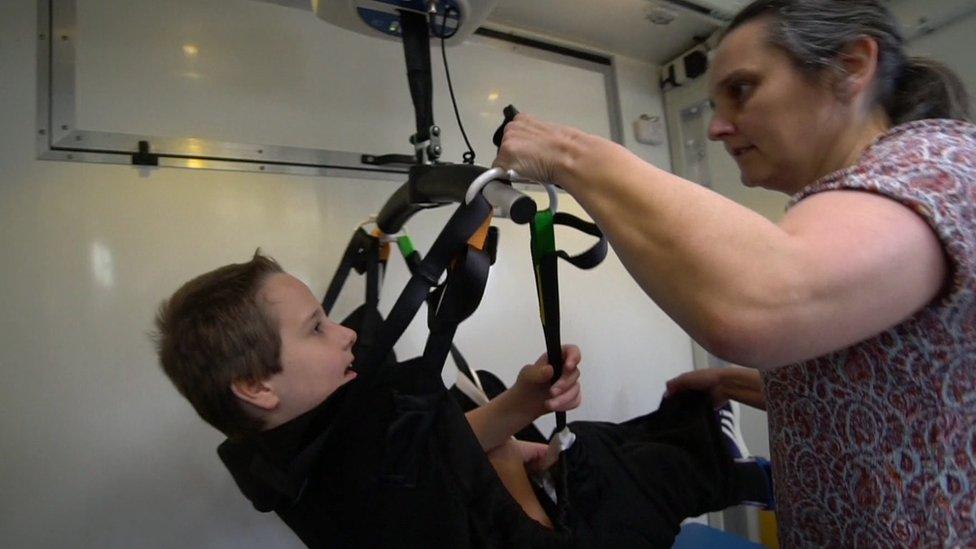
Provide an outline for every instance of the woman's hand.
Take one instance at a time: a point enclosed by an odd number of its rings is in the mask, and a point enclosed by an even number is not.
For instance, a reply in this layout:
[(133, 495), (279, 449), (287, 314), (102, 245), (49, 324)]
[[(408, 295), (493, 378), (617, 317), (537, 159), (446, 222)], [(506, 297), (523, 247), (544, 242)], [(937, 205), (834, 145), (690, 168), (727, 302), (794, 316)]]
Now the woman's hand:
[(762, 380), (757, 370), (735, 366), (725, 368), (707, 368), (684, 373), (667, 382), (665, 397), (672, 396), (681, 392), (691, 390), (708, 392), (716, 409), (730, 400), (734, 400), (765, 411), (765, 399)]
[(519, 114), (505, 128), (503, 140), (493, 166), (508, 169), (513, 169), (522, 177), (545, 183), (560, 183), (564, 178), (566, 167), (571, 161), (573, 147), (584, 133), (571, 127), (547, 123), (525, 114)]
[(579, 406), (582, 400), (582, 393), (579, 381), (581, 356), (579, 348), (574, 345), (564, 345), (562, 349), (563, 355), (563, 368), (561, 377), (550, 386), (554, 371), (552, 365), (548, 364), (546, 354), (541, 355), (534, 364), (524, 366), (512, 388), (513, 394), (527, 412), (537, 417), (549, 412), (571, 410)]
[(707, 368), (687, 372), (669, 380), (666, 384), (665, 398), (672, 396), (685, 391), (697, 391), (709, 393), (714, 406), (718, 408), (728, 402), (729, 398), (723, 391), (721, 375), (721, 368)]

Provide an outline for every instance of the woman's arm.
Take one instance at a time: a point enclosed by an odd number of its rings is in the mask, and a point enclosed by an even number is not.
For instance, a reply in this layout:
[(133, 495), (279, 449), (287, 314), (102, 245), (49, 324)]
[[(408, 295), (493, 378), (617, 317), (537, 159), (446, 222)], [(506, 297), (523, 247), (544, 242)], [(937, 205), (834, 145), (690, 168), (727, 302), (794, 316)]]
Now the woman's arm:
[(860, 341), (900, 322), (932, 300), (944, 282), (945, 262), (939, 242), (930, 228), (913, 211), (889, 199), (859, 192), (830, 192), (810, 197), (791, 209), (779, 225), (714, 192), (645, 163), (623, 147), (601, 138), (520, 115), (509, 125), (496, 164), (512, 168), (529, 177), (551, 178), (571, 193), (603, 229), (620, 259), (648, 295), (697, 341), (716, 356), (747, 367), (768, 368), (815, 357)]

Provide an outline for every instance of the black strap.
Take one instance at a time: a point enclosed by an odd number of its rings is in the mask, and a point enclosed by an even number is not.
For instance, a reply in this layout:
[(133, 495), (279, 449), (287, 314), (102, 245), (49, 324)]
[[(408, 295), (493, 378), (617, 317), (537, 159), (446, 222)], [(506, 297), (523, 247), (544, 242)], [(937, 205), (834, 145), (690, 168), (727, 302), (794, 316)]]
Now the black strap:
[(519, 113), (519, 112), (514, 106), (510, 104), (503, 109), (504, 121), (496, 130), (493, 135), (492, 141), (496, 148), (500, 148), (503, 139), (505, 128)]
[[(367, 273), (371, 265), (379, 261), (379, 250), (382, 245), (379, 239), (369, 234), (360, 227), (356, 229), (351, 238), (330, 283), (322, 302), (322, 306), (326, 314), (330, 313), (338, 298), (350, 272), (354, 270), (360, 274)], [(378, 274), (374, 279), (375, 285), (367, 284), (367, 303), (372, 293), (376, 294), (378, 302), (379, 280)]]
[[(365, 303), (368, 310), (378, 310), (380, 285), (380, 270), (386, 266), (380, 259), (380, 247), (378, 239), (374, 239), (378, 245), (370, 246), (366, 251), (366, 266)], [(363, 319), (357, 331), (357, 338), (358, 352), (368, 354), (375, 343), (377, 327), (381, 316), (366, 314)], [(365, 367), (378, 367), (379, 363), (371, 363)], [(362, 368), (356, 372), (361, 375)]]
[[(552, 213), (544, 211), (536, 214), (531, 223), (531, 247), (540, 309), (540, 313), (546, 345), (547, 359), (554, 369), (553, 382), (561, 376), (563, 363), (561, 342), (558, 267), (558, 259), (562, 258), (578, 268), (590, 269), (602, 262), (608, 251), (607, 241), (596, 225), (566, 213)], [(587, 251), (572, 257), (563, 250), (555, 250), (554, 225), (567, 226), (598, 237), (599, 241)], [(567, 474), (569, 465), (565, 459), (560, 459), (552, 470), (557, 496), (557, 503), (554, 521), (560, 528), (566, 527), (569, 513), (569, 500)], [(562, 432), (566, 427), (566, 412), (556, 412), (556, 432)]]
[[(554, 230), (554, 215), (547, 211), (537, 212), (530, 224), (530, 244), (540, 311), (540, 318), (544, 334), (548, 361), (553, 367), (553, 382), (561, 376), (563, 363), (561, 345), (558, 270), (558, 255), (555, 249)], [(561, 431), (566, 425), (565, 412), (556, 412), (556, 430)]]
[(598, 238), (599, 240), (594, 246), (582, 253), (572, 256), (562, 250), (555, 251), (557, 255), (579, 269), (589, 270), (599, 265), (605, 259), (608, 252), (608, 243), (605, 236), (596, 224), (564, 212), (556, 212), (553, 219), (554, 224), (569, 227)]
[(401, 10), (400, 19), (409, 88), (414, 105), (418, 144), (430, 139), (430, 129), (434, 124), (432, 102), (433, 98), (428, 20), (424, 14)]
[[(560, 328), (559, 288), (557, 259), (560, 258), (581, 269), (592, 269), (601, 263), (606, 257), (608, 250), (607, 240), (597, 225), (567, 213), (560, 212), (550, 215), (546, 212), (539, 212), (530, 224), (531, 244), (541, 316), (546, 344), (548, 361), (554, 368), (554, 381), (561, 375), (562, 359)], [(556, 250), (552, 228), (555, 224), (573, 228), (599, 238), (598, 242), (585, 252), (572, 256), (563, 250)], [(565, 414), (557, 413), (557, 430), (561, 430), (565, 425)]]
[[(476, 375), (463, 355), (455, 345), (451, 342), (450, 347), (450, 355), (458, 370), (472, 381), (477, 386), (481, 385)], [(428, 294), (427, 302), (429, 319), (427, 324), (431, 324), (431, 316), (437, 308), (441, 292), (435, 290)], [(422, 260), (419, 252), (414, 251), (405, 258), (408, 267), (412, 274), (414, 267)]]
[[(481, 386), (480, 380), (456, 345), (451, 343), (449, 351), (452, 359), (457, 369), (477, 386)], [(488, 256), (490, 265), (493, 265), (496, 259), (498, 239), (498, 228), (493, 226), (489, 228), (488, 237), (485, 244), (485, 252)], [(411, 251), (403, 257), (411, 275), (422, 260), (420, 253), (411, 247)], [(438, 308), (440, 293), (436, 290), (428, 294), (427, 303), (429, 316)]]
[(428, 298), (429, 289), (435, 286), (453, 258), (466, 249), (468, 240), (479, 228), (491, 212), (491, 207), (482, 195), (469, 204), (462, 204), (454, 213), (435, 241), (426, 257), (416, 265), (416, 269), (378, 332), (372, 353), (368, 353), (366, 363), (379, 363), (391, 350), (415, 316), (420, 307)]
[[(365, 307), (367, 311), (378, 309), (382, 273), (386, 262), (381, 253), (381, 249), (385, 244), (376, 237), (365, 232), (362, 228), (358, 228), (354, 233), (345, 251), (322, 302), (323, 310), (329, 315), (338, 298), (350, 272), (354, 270), (366, 276), (365, 285)], [(380, 319), (379, 315), (365, 314), (359, 325), (354, 327), (358, 334), (357, 353), (368, 354), (375, 345), (378, 326)], [(356, 361), (356, 370), (359, 375), (365, 374), (367, 370), (378, 368), (383, 362), (366, 362)]]
[[(444, 283), (433, 294), (436, 298), (436, 306), (429, 308), (429, 322), (430, 332), (424, 352), (424, 367), (440, 374), (448, 354), (453, 348), (452, 342), (458, 326), (476, 310), (481, 301), (487, 281), (491, 258), (484, 251), (468, 246), (467, 250), (455, 260)], [(469, 377), (475, 374), (469, 370)]]

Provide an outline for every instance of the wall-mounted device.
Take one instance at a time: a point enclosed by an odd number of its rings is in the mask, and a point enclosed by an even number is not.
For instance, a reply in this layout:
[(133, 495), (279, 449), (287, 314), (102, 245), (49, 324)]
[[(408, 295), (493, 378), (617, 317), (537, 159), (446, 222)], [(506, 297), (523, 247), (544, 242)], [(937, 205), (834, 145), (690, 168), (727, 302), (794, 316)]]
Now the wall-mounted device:
[(634, 135), (637, 142), (648, 145), (657, 146), (663, 144), (666, 138), (666, 131), (664, 122), (661, 117), (647, 114), (643, 114), (633, 122)]
[(665, 91), (669, 89), (683, 85), (687, 81), (697, 78), (706, 73), (709, 65), (708, 48), (703, 44), (695, 47), (681, 55), (675, 60), (663, 66), (661, 70), (660, 86)]
[[(400, 12), (412, 12), (427, 14), (431, 8), (429, 0), (312, 0), (312, 10), (319, 17), (333, 24), (365, 35), (393, 40), (402, 41), (402, 33)], [(433, 34), (447, 36), (447, 46), (463, 42), (467, 38), (485, 21), (497, 3), (497, 0), (438, 0), (433, 3), (438, 14), (435, 18), (435, 27)]]

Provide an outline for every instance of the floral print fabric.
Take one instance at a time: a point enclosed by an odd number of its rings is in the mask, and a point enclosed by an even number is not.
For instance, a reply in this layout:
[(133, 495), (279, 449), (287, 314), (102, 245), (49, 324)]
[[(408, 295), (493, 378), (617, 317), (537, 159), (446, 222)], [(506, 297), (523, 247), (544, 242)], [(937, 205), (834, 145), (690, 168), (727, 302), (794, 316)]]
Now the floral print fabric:
[(976, 546), (976, 205), (976, 126), (960, 121), (924, 120), (898, 126), (873, 143), (854, 166), (822, 178), (793, 197), (791, 205), (814, 193), (846, 189), (876, 193), (900, 202), (926, 220), (939, 239), (946, 254), (949, 277), (941, 295), (921, 311), (890, 330), (838, 352), (764, 373), (781, 542), (789, 547), (915, 547)]

